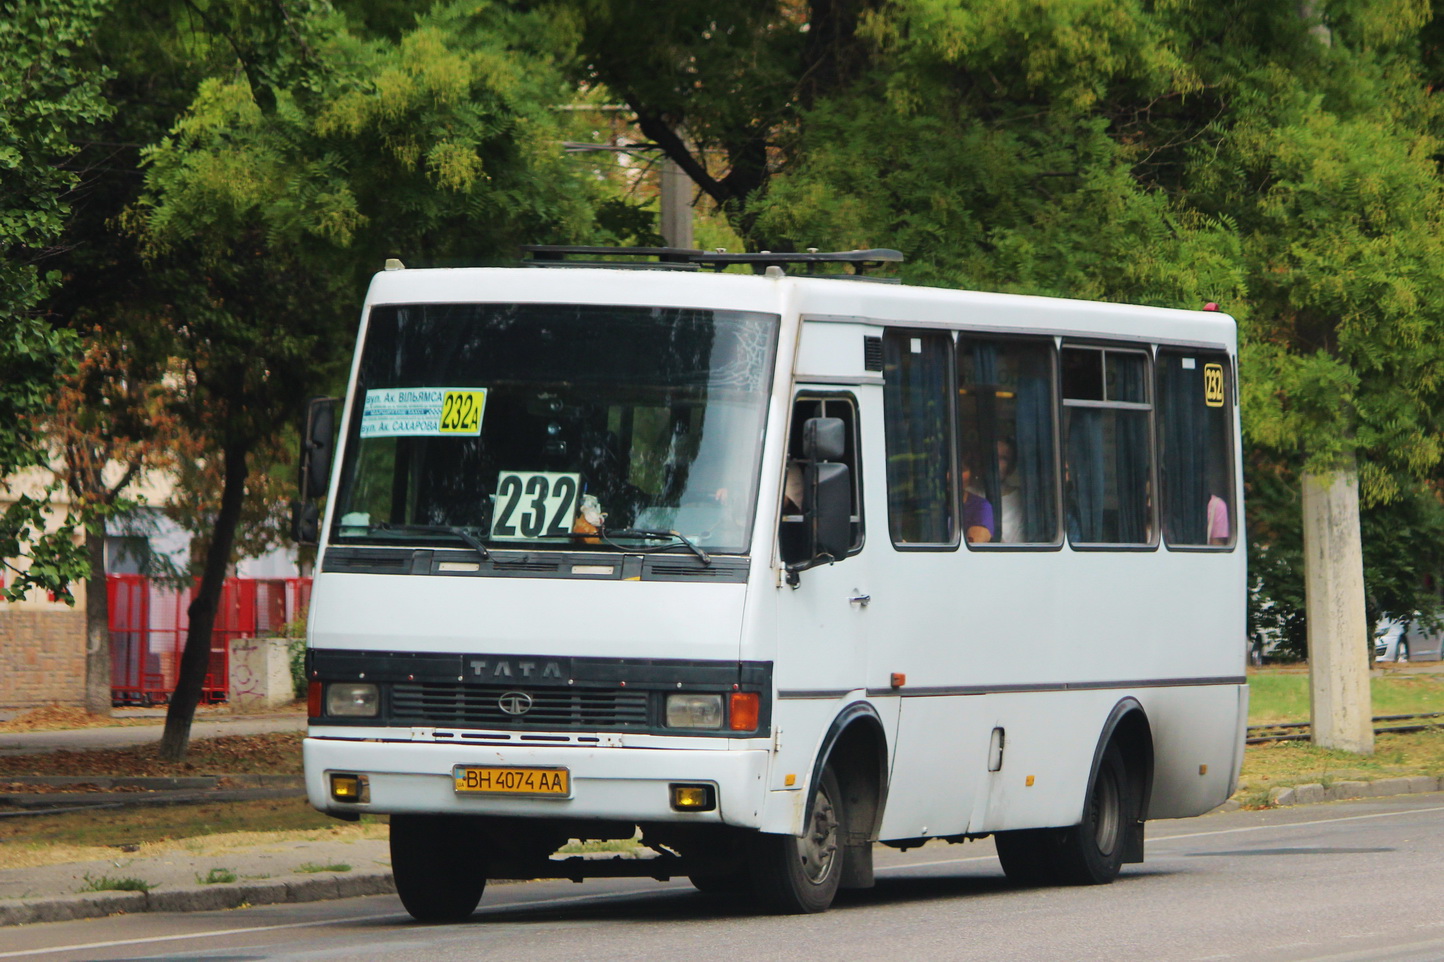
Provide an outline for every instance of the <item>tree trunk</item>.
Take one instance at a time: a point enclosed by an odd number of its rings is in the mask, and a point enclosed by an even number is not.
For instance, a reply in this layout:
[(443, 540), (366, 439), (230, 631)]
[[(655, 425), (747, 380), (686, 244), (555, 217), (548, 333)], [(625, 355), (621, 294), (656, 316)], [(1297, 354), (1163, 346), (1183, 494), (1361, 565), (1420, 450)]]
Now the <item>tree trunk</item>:
[(107, 578), (105, 564), (105, 538), (103, 527), (100, 533), (87, 532), (86, 541), (91, 573), (86, 585), (86, 664), (85, 702), (87, 711), (93, 714), (109, 715), (112, 707), (112, 677)]
[(1358, 475), (1353, 459), (1333, 472), (1306, 472), (1302, 478), (1307, 630), (1311, 686), (1312, 742), (1318, 746), (1365, 754), (1374, 752), (1368, 656), (1369, 629), (1366, 621), (1358, 501)]
[(159, 757), (169, 761), (181, 761), (187, 752), (194, 713), (201, 696), (210, 660), (213, 629), (244, 499), (249, 444), (236, 441), (224, 448), (224, 476), (221, 503), (212, 538), (207, 550), (200, 585), (188, 610), (189, 627), (180, 665), (177, 686), (168, 708)]

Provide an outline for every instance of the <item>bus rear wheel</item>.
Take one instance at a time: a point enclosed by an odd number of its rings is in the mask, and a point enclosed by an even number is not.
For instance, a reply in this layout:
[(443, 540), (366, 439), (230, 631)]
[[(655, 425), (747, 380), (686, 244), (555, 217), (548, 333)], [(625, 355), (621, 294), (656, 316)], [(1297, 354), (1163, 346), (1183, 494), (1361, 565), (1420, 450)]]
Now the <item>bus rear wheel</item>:
[(1087, 796), (1082, 823), (1065, 829), (1031, 829), (996, 833), (994, 839), (999, 859), (1009, 880), (1019, 885), (1104, 884), (1114, 881), (1121, 869), (1127, 831), (1136, 810), (1124, 757), (1117, 745), (1109, 742)]
[(757, 833), (750, 841), (749, 864), (754, 896), (764, 909), (781, 914), (807, 914), (825, 911), (834, 899), (842, 876), (844, 852), (845, 801), (834, 772), (829, 766), (823, 772), (813, 796), (803, 837)]
[(1133, 818), (1135, 806), (1124, 756), (1116, 744), (1110, 742), (1102, 757), (1085, 805), (1083, 822), (1063, 831), (1056, 868), (1059, 881), (1065, 884), (1087, 885), (1111, 883), (1121, 870), (1127, 829)]
[(1057, 866), (1062, 829), (1034, 829), (994, 833), (994, 842), (999, 860), (1009, 881), (1017, 885), (1043, 886), (1057, 883)]
[(397, 815), (390, 817), (390, 852), (397, 893), (408, 913), (420, 922), (457, 922), (469, 917), (478, 904), (486, 883), (485, 854), (482, 848), (480, 834), (466, 818), (453, 816)]

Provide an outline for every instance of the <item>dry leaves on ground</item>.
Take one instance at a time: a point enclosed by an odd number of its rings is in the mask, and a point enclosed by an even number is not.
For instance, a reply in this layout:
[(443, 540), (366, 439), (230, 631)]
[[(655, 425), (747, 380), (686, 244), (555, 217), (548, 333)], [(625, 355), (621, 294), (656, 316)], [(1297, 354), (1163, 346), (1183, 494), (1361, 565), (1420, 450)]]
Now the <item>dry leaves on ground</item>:
[(262, 734), (225, 736), (192, 740), (186, 760), (178, 763), (160, 760), (158, 743), (122, 748), (80, 751), (62, 751), (0, 757), (0, 778), (31, 775), (100, 776), (166, 776), (264, 774), (300, 774), (302, 770), (301, 745), (304, 735), (301, 731)]

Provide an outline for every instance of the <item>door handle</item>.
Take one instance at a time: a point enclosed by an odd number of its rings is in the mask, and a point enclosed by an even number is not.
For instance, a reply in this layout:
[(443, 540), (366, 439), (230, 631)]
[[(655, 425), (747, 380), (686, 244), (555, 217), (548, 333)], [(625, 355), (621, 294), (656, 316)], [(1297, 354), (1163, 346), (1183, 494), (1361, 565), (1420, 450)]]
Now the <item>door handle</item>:
[(850, 603), (862, 607), (867, 607), (870, 603), (870, 595), (864, 594), (854, 594), (849, 600)]

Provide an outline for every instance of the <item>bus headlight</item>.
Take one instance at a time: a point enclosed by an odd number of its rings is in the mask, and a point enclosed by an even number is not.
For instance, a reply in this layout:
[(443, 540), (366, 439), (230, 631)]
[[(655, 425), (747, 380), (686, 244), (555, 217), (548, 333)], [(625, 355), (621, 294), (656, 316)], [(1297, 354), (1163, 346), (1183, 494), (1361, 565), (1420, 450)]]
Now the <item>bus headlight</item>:
[(344, 717), (376, 717), (379, 712), (379, 689), (375, 683), (330, 683), (326, 690), (326, 713), (331, 716)]
[(666, 726), (674, 728), (711, 729), (721, 729), (723, 722), (723, 704), (721, 694), (673, 693), (666, 697)]

